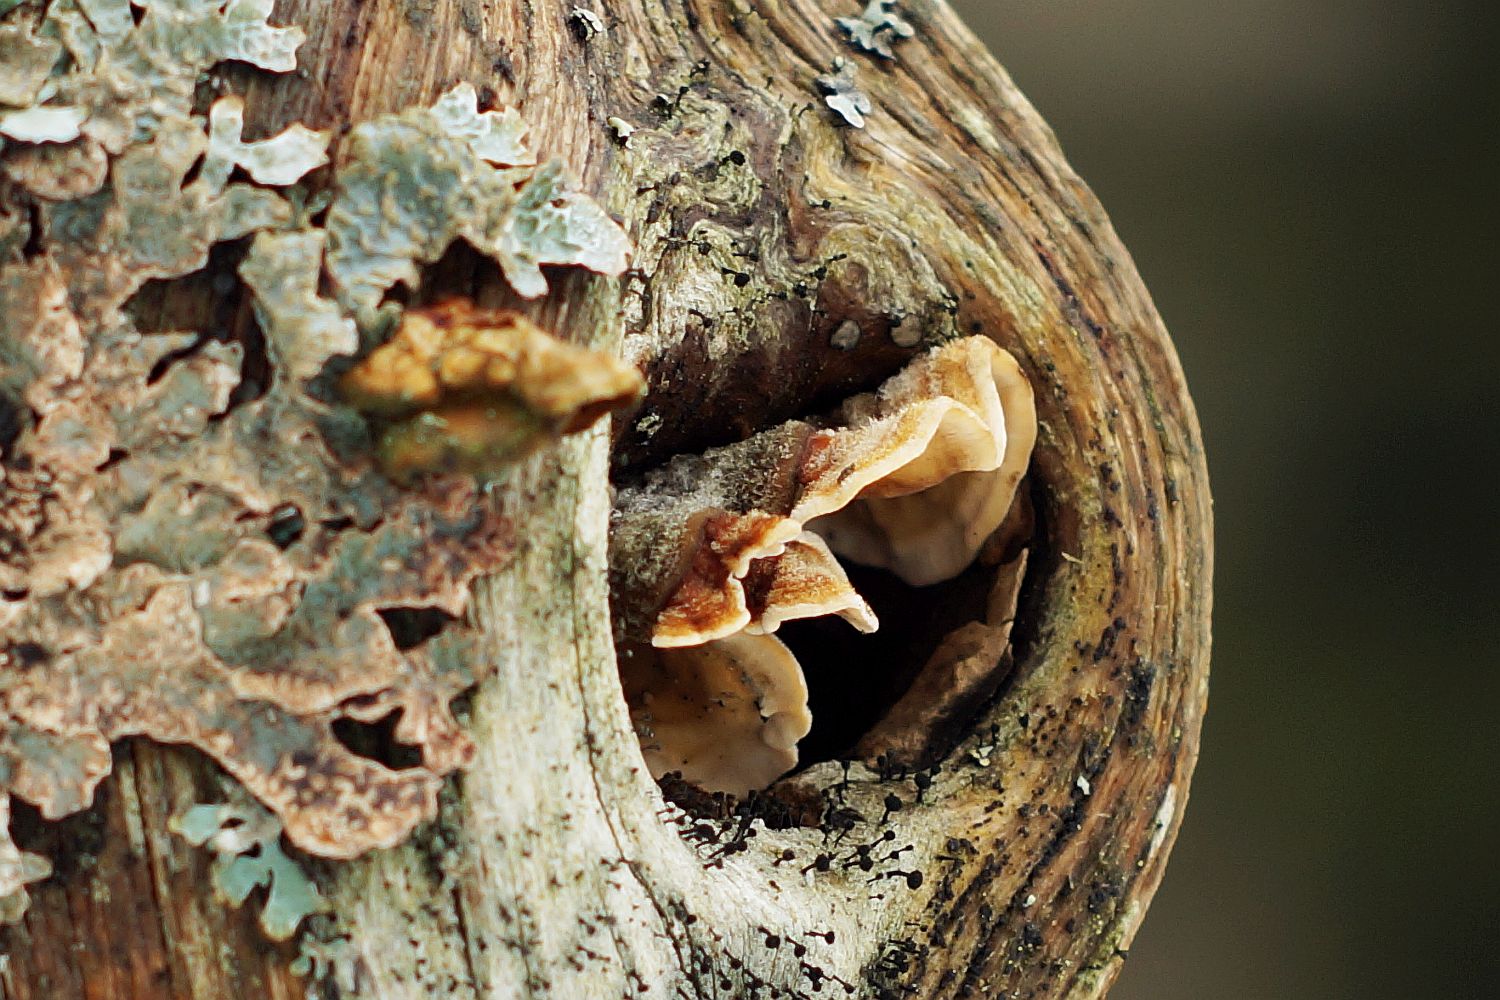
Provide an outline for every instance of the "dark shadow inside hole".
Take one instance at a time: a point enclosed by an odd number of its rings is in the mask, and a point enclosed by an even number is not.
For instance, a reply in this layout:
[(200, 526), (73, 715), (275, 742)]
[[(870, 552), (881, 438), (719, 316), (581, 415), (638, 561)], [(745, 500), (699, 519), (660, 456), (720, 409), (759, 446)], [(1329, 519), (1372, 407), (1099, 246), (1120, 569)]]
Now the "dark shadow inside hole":
[(110, 448), (107, 453), (106, 460), (97, 467), (95, 472), (104, 472), (112, 468), (129, 457), (129, 451), (118, 448)]
[(24, 641), (5, 647), (5, 655), (0, 661), (5, 663), (15, 672), (23, 674), (52, 660), (51, 651), (36, 642)]
[(509, 287), (495, 261), (477, 250), (465, 240), (459, 238), (451, 244), (439, 259), (421, 270), (420, 301), (427, 303), (437, 303), (453, 297), (475, 298), (480, 289), (505, 289)]
[(279, 549), (285, 550), (301, 538), (305, 530), (305, 519), (299, 507), (291, 503), (284, 503), (271, 510), (268, 524), (265, 530), (268, 537)]
[(236, 272), (248, 251), (250, 237), (214, 244), (204, 267), (187, 275), (169, 279), (153, 279), (145, 283), (126, 303), (124, 309), (141, 333), (198, 332), (198, 342), (167, 355), (155, 364), (148, 380), (157, 381), (173, 363), (198, 351), (206, 342), (239, 343), (242, 350), (239, 382), (231, 392), (225, 415), (241, 405), (262, 397), (270, 384), (271, 371), (264, 333), (256, 320), (250, 300)]
[(878, 631), (862, 635), (840, 619), (828, 617), (786, 622), (776, 633), (800, 661), (807, 681), (813, 722), (811, 731), (799, 746), (801, 766), (843, 757), (908, 689), (935, 648), (949, 632), (984, 617), (987, 595), (996, 573), (993, 567), (975, 564), (953, 579), (925, 587), (912, 587), (887, 571), (844, 563), (852, 586), (870, 603), (881, 623)]
[(422, 765), (422, 754), (418, 748), (398, 741), (394, 733), (402, 715), (402, 709), (396, 709), (374, 722), (364, 722), (347, 717), (336, 719), (331, 726), (333, 734), (344, 747), (355, 754), (377, 762), (391, 770), (411, 769)]
[(30, 201), (27, 205), (29, 232), (27, 239), (22, 249), (23, 258), (28, 261), (34, 260), (46, 252), (46, 228), (40, 204), (35, 201)]
[(391, 287), (385, 294), (382, 301), (395, 303), (403, 308), (433, 304), (457, 297), (477, 299), (480, 289), (492, 290), (507, 289), (508, 285), (497, 263), (462, 239), (455, 239), (437, 260), (421, 267), (418, 280), (412, 286), (402, 283)]
[(45, 819), (38, 808), (17, 797), (11, 799), (11, 835), (18, 848), (45, 857), (52, 865), (52, 874), (46, 879), (30, 886), (34, 894), (49, 882), (66, 883), (95, 867), (104, 848), (109, 801), (114, 792), (115, 782), (106, 781), (99, 786), (90, 805), (85, 809), (54, 820)]
[(457, 619), (443, 610), (432, 607), (389, 607), (377, 609), (377, 613), (385, 623), (398, 650), (409, 650), (432, 638)]
[(237, 269), (248, 250), (249, 239), (242, 239), (213, 244), (204, 267), (185, 275), (173, 278), (148, 280), (126, 302), (124, 310), (141, 333), (200, 331), (215, 339), (227, 339), (241, 298)]
[(153, 385), (159, 381), (174, 364), (195, 354), (209, 338), (200, 336), (196, 341), (186, 346), (169, 352), (161, 357), (152, 365), (146, 380), (148, 385)]
[[(1059, 559), (1054, 537), (1056, 523), (1055, 500), (1035, 470), (1022, 481), (1021, 487), (1030, 506), (1031, 528), (1029, 534), (1022, 543), (1027, 550), (1027, 568), (1022, 581), (1009, 642), (1012, 658), (1018, 664), (1028, 660), (1039, 638), (1037, 623), (1041, 621), (1046, 593), (1046, 582), (1057, 575)], [(1018, 503), (1023, 497), (1018, 492)]]
[(16, 440), (30, 422), (31, 415), (28, 407), (4, 388), (0, 386), (0, 462), (7, 460), (11, 454)]

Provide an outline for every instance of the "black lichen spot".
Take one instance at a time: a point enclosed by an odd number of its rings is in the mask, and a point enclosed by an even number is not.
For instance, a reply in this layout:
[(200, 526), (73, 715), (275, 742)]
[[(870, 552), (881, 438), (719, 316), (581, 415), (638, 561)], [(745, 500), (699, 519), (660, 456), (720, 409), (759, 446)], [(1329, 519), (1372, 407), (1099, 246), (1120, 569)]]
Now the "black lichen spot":
[(1141, 722), (1152, 692), (1156, 673), (1155, 668), (1145, 663), (1137, 663), (1131, 668), (1130, 677), (1125, 692), (1124, 720), (1130, 727), (1138, 726)]
[(1092, 660), (1096, 663), (1113, 654), (1119, 634), (1126, 628), (1126, 623), (1122, 618), (1116, 617), (1101, 633), (1100, 638), (1094, 650)]
[(1119, 898), (1123, 892), (1122, 887), (1113, 880), (1091, 882), (1087, 903), (1087, 907), (1090, 913), (1097, 914), (1103, 912), (1112, 905), (1113, 901)]

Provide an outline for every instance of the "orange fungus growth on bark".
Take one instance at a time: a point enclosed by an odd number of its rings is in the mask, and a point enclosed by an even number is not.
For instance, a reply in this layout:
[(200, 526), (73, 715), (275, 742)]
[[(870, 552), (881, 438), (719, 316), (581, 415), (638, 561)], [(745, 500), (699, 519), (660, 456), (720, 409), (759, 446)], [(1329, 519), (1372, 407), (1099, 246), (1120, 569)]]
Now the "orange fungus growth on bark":
[(422, 472), (493, 473), (562, 435), (587, 429), (612, 410), (632, 404), (643, 391), (643, 379), (635, 369), (606, 354), (564, 343), (516, 312), (482, 309), (465, 300), (453, 299), (434, 306), (407, 310), (394, 336), (345, 375), (339, 384), (346, 400), (383, 424), (378, 448), (384, 470), (396, 480), (407, 480)]

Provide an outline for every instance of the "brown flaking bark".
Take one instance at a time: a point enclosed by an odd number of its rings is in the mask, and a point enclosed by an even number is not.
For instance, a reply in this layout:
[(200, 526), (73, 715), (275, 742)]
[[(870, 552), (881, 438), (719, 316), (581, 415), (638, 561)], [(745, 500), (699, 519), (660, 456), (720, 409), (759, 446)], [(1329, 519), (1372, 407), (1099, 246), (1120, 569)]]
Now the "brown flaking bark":
[[(624, 223), (636, 242), (635, 270), (619, 281), (568, 275), (526, 313), (578, 343), (621, 352), (648, 374), (647, 420), (619, 420), (612, 457), (598, 432), (535, 459), (500, 492), (502, 510), (531, 537), (477, 601), (499, 672), (472, 704), (478, 760), (419, 842), (332, 868), (327, 884), (367, 995), (384, 997), (767, 996), (893, 996), (1099, 997), (1113, 980), (1158, 881), (1186, 801), (1206, 690), (1211, 559), (1209, 497), (1199, 432), (1172, 347), (1122, 245), (1034, 111), (946, 6), (903, 4), (916, 32), (889, 63), (854, 54), (832, 21), (858, 3), (621, 2), (597, 8), (609, 30), (582, 41), (568, 21), (569, 4), (444, 0), (281, 2), (273, 20), (308, 30), (296, 78), (244, 77), (255, 136), (298, 122), (332, 128), (429, 100), (460, 80), (525, 113), (535, 149), (563, 158)], [(737, 438), (879, 382), (924, 338), (971, 332), (989, 334), (1018, 357), (1036, 389), (1041, 431), (1031, 475), (1042, 532), (1020, 607), (1015, 675), (926, 788), (856, 767), (837, 793), (863, 820), (837, 841), (809, 832), (764, 830), (717, 868), (709, 848), (685, 848), (640, 764), (614, 674), (604, 588), (606, 473)], [(165, 832), (166, 816), (212, 785), (203, 762), (148, 744), (131, 744), (91, 815), (104, 846), (34, 889), (30, 913), (7, 938), (6, 997), (135, 1000), (300, 996), (287, 950), (263, 945), (251, 918), (212, 901), (200, 854)], [(864, 131), (842, 127), (813, 81), (848, 56), (875, 108)], [(482, 305), (516, 305), (490, 272), (459, 256), (441, 265), (429, 291), (475, 290)], [(869, 874), (841, 863), (888, 828), (909, 852)], [(55, 857), (78, 846), (47, 828), (21, 844)], [(851, 319), (862, 333), (851, 351), (829, 341)], [(638, 127), (625, 149), (606, 123), (613, 115)], [(828, 764), (800, 780), (829, 787), (842, 777)], [(832, 873), (798, 871), (830, 853)]]

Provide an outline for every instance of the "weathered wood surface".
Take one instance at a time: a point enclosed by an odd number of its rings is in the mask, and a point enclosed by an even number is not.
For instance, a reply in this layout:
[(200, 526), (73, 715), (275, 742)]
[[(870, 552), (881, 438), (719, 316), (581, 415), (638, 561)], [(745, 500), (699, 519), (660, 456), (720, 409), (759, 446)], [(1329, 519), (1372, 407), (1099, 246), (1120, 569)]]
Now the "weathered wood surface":
[[(637, 245), (633, 271), (618, 281), (569, 273), (530, 313), (567, 337), (644, 361), (660, 426), (590, 432), (530, 461), (497, 498), (522, 535), (512, 565), (479, 587), (477, 610), (499, 673), (471, 698), (479, 760), (454, 784), (439, 822), (399, 849), (316, 869), (333, 900), (358, 990), (324, 986), (327, 994), (379, 997), (1096, 997), (1108, 990), (1157, 885), (1186, 802), (1207, 688), (1211, 508), (1199, 430), (1172, 347), (1123, 246), (1035, 112), (946, 5), (904, 4), (917, 33), (886, 63), (855, 53), (832, 22), (855, 2), (619, 2), (597, 7), (608, 32), (581, 39), (564, 3), (457, 0), (290, 0), (273, 19), (308, 29), (295, 77), (235, 76), (268, 132), (296, 120), (326, 128), (426, 101), (460, 80), (525, 111), (535, 149), (563, 158), (626, 225)], [(733, 854), (689, 836), (643, 770), (615, 675), (606, 586), (608, 473), (733, 438), (874, 384), (901, 364), (917, 338), (982, 331), (1014, 352), (1034, 383), (1042, 428), (1031, 476), (1041, 530), (1023, 597), (1015, 674), (919, 796), (913, 781), (825, 763), (802, 781), (832, 788), (862, 819), (846, 832), (759, 829)], [(306, 987), (286, 968), (296, 949), (264, 945), (251, 917), (213, 902), (200, 853), (165, 832), (165, 819), (213, 778), (196, 756), (139, 742), (123, 747), (95, 810), (55, 827), (20, 821), (22, 845), (65, 860), (6, 939), (8, 1000), (193, 1000), (301, 996)], [(847, 128), (824, 106), (814, 81), (844, 56), (875, 107), (864, 130)], [(442, 280), (497, 305), (510, 300), (494, 275), (459, 259)], [(855, 350), (833, 350), (830, 334), (850, 318), (863, 329)], [(639, 128), (626, 148), (606, 122), (614, 115)], [(877, 844), (872, 872), (858, 867), (860, 844)]]

